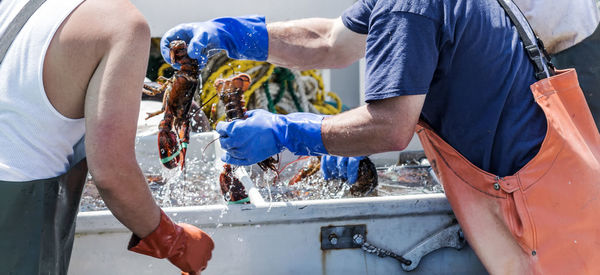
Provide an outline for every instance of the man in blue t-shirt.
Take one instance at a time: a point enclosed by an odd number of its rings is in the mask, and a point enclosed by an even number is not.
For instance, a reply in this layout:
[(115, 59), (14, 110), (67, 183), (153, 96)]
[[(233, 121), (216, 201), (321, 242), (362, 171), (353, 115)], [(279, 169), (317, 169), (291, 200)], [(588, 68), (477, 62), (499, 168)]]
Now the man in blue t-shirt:
[[(264, 17), (256, 16), (219, 18), (210, 21), (178, 25), (166, 33), (161, 44), (163, 55), (169, 63), (168, 43), (177, 38), (190, 43), (188, 54), (205, 65), (207, 53), (213, 49), (224, 49), (232, 59), (264, 60), (287, 68), (304, 69), (344, 67), (365, 56), (367, 67), (366, 105), (334, 116), (324, 117), (316, 114), (304, 113), (278, 115), (259, 110), (249, 111), (247, 120), (218, 123), (217, 130), (221, 135), (221, 146), (228, 152), (222, 157), (225, 162), (238, 165), (248, 165), (261, 161), (285, 148), (299, 155), (318, 155), (357, 156), (404, 149), (412, 138), (419, 118), (426, 123), (448, 143), (477, 167), (500, 177), (514, 174), (532, 159), (539, 150), (546, 131), (546, 118), (534, 100), (529, 86), (536, 81), (534, 70), (517, 31), (497, 1), (476, 0), (404, 1), (380, 0), (359, 0), (336, 19), (313, 18), (266, 24)], [(345, 176), (351, 162), (343, 158), (333, 158), (341, 176)]]
[[(299, 153), (328, 154), (344, 156), (354, 156), (404, 149), (413, 136), (415, 125), (419, 118), (426, 122), (445, 140), (479, 168), (500, 176), (512, 175), (526, 164), (537, 152), (544, 137), (546, 125), (543, 113), (533, 100), (529, 87), (535, 80), (533, 67), (528, 59), (518, 34), (500, 6), (494, 1), (437, 1), (432, 4), (428, 1), (404, 1), (365, 0), (357, 2), (336, 19), (311, 18), (265, 25), (263, 17), (221, 18), (206, 22), (183, 24), (170, 30), (163, 39), (163, 56), (169, 61), (167, 43), (178, 37), (191, 43), (189, 54), (204, 63), (206, 54), (211, 49), (225, 49), (231, 58), (265, 60), (284, 67), (303, 69), (344, 67), (365, 56), (367, 64), (366, 105), (342, 114), (324, 119), (321, 126), (322, 117), (306, 114), (294, 114), (283, 122), (264, 112), (250, 112), (250, 120), (231, 124), (221, 123), (219, 127), (229, 137), (237, 127), (243, 127), (245, 134), (229, 143), (227, 139), (221, 141), (227, 152), (225, 161), (236, 164), (248, 164), (256, 162), (278, 152), (284, 147)], [(301, 135), (292, 135), (286, 124), (296, 116), (307, 125), (307, 115), (320, 131), (312, 134), (316, 139), (307, 139), (302, 125), (297, 128)], [(249, 146), (241, 151), (231, 151), (253, 141), (254, 135), (271, 136), (271, 143), (263, 146)], [(281, 133), (251, 132), (254, 121), (270, 121), (264, 128), (287, 129)], [(303, 136), (301, 140), (286, 140)]]

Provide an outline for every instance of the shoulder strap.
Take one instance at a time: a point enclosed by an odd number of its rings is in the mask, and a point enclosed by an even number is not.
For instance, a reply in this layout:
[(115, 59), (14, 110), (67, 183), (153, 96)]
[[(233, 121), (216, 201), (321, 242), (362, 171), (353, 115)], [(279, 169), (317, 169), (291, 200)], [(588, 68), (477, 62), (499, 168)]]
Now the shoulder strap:
[(0, 37), (0, 62), (1, 64), (9, 48), (16, 36), (31, 16), (46, 0), (29, 0), (23, 7), (19, 12), (15, 18), (11, 21), (6, 30)]
[(516, 5), (510, 0), (497, 0), (504, 10), (517, 30), (521, 39), (523, 42), (527, 53), (530, 60), (533, 64), (535, 68), (535, 75), (538, 80), (540, 80), (554, 75), (554, 67), (550, 61), (550, 57), (544, 48), (543, 43), (535, 34), (524, 15)]

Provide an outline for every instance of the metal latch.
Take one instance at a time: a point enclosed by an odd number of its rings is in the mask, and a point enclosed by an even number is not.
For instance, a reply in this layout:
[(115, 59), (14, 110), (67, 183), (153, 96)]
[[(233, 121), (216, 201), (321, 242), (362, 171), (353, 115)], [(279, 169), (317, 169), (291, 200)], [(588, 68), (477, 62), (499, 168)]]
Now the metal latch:
[(458, 224), (454, 224), (440, 231), (419, 243), (413, 248), (403, 255), (403, 257), (411, 262), (411, 264), (401, 264), (404, 271), (411, 271), (416, 268), (423, 257), (432, 252), (441, 248), (450, 247), (459, 250), (465, 246), (466, 242), (460, 226)]
[(400, 262), (403, 270), (408, 271), (414, 270), (418, 265), (423, 257), (432, 252), (440, 248), (451, 247), (460, 250), (465, 246), (466, 242), (459, 225), (455, 223), (443, 229), (419, 243), (402, 256), (388, 250), (376, 247), (366, 241), (366, 225), (335, 226), (321, 227), (321, 249), (324, 250), (332, 249), (361, 248), (367, 253), (374, 254), (380, 257), (392, 257)]

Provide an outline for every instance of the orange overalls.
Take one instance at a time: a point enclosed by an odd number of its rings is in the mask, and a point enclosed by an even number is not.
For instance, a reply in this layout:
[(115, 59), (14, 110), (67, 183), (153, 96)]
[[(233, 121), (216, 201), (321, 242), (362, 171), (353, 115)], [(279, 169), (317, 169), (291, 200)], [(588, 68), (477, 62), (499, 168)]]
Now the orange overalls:
[(441, 181), (447, 197), (468, 241), (488, 271), (493, 274), (600, 274), (600, 137), (579, 85), (575, 69), (559, 71), (555, 76), (541, 80), (531, 85), (533, 96), (546, 115), (547, 123), (547, 133), (538, 154), (525, 166), (513, 175), (501, 178), (480, 169), (471, 163), (421, 121), (417, 127), (417, 132), (430, 163)]
[(600, 136), (586, 102), (574, 69), (558, 71), (553, 76), (543, 47), (529, 28), (525, 18), (511, 0), (497, 0), (513, 23), (535, 68), (538, 81), (530, 86), (534, 98), (545, 114), (547, 122), (547, 132), (537, 155), (512, 176), (500, 177), (479, 169), (448, 144), (423, 122), (419, 122), (416, 129), (429, 161), (443, 185), (446, 195), (470, 245), (491, 274), (600, 274)]

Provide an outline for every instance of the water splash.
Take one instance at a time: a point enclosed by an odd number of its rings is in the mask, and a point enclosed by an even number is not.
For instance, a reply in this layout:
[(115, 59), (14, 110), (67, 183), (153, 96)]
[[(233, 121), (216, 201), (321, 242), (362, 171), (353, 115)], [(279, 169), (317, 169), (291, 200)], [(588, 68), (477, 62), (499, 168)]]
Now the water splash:
[[(220, 193), (220, 189), (217, 185), (220, 172), (215, 167), (213, 162), (206, 161), (201, 158), (189, 158), (186, 162), (186, 167), (184, 171), (178, 168), (173, 169), (159, 168), (142, 168), (152, 194), (158, 205), (162, 207), (209, 205), (225, 203)], [(107, 209), (90, 177), (88, 177), (81, 203), (80, 211), (94, 211)]]
[[(274, 182), (269, 177), (265, 177), (255, 173), (251, 174), (251, 178), (254, 178), (256, 186), (260, 188), (260, 192), (263, 197), (268, 197), (270, 202), (289, 201), (316, 200), (347, 198), (353, 198), (349, 191), (350, 185), (342, 180), (331, 180), (327, 181), (323, 179), (320, 173), (311, 176), (293, 185), (289, 185), (288, 182), (294, 174), (307, 164), (308, 160), (303, 160), (292, 164), (285, 168), (281, 173), (278, 181)], [(441, 185), (433, 179), (430, 173), (430, 167), (425, 165), (394, 165), (385, 167), (378, 169), (379, 186), (370, 196), (391, 196), (417, 194), (444, 193)]]
[[(187, 159), (184, 172), (177, 168), (171, 170), (161, 167), (145, 167), (141, 165), (143, 171), (146, 176), (152, 195), (161, 207), (188, 206), (226, 204), (220, 191), (219, 180), (221, 169), (215, 167), (214, 162), (206, 160), (214, 157), (201, 156)], [(268, 201), (270, 212), (273, 202), (334, 199), (354, 197), (349, 193), (350, 185), (341, 180), (335, 180), (325, 181), (319, 173), (290, 186), (287, 182), (308, 163), (306, 159), (289, 164), (278, 176), (273, 172), (263, 173), (261, 169), (251, 166), (246, 168), (252, 180), (262, 196)], [(395, 165), (382, 168), (378, 168), (379, 186), (370, 196), (384, 196), (418, 194), (443, 193), (443, 188), (431, 177), (429, 165)], [(88, 182), (84, 191), (80, 211), (91, 211), (107, 209), (98, 192), (88, 176)], [(225, 207), (214, 221), (218, 225), (227, 212), (229, 208)]]

